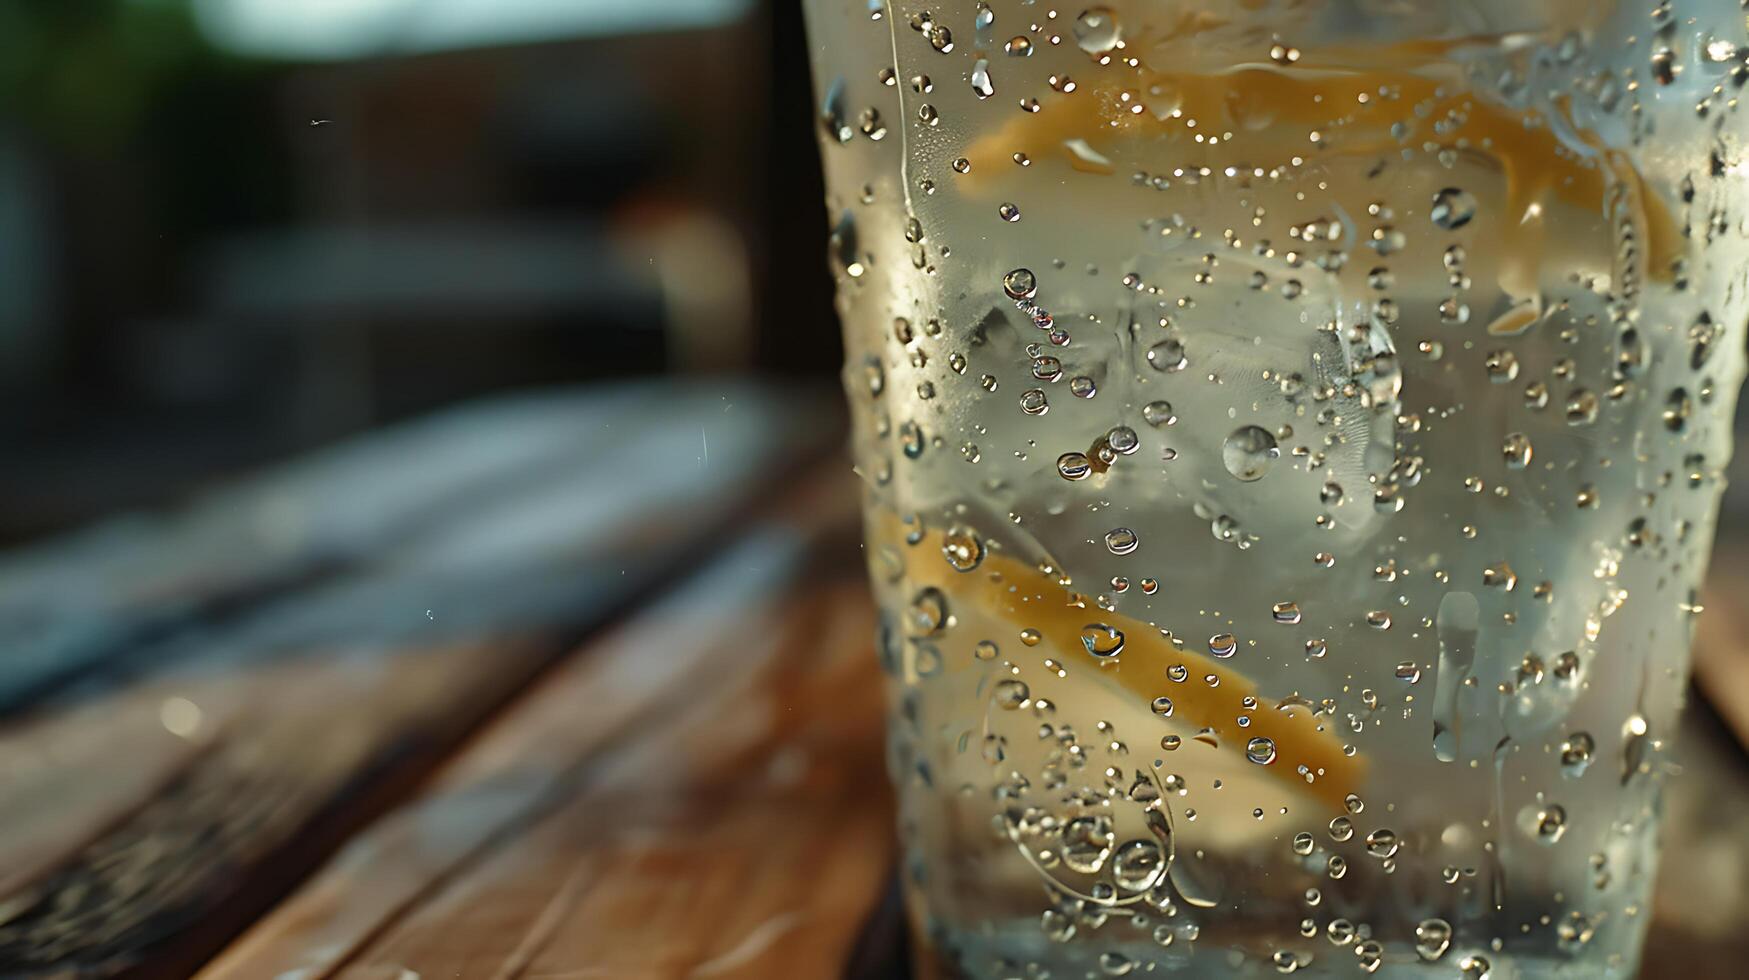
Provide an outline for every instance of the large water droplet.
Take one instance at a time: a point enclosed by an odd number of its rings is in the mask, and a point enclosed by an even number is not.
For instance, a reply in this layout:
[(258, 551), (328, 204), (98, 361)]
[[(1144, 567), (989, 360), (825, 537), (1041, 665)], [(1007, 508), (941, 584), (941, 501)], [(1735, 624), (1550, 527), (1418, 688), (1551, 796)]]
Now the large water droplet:
[(1105, 545), (1111, 553), (1118, 555), (1125, 555), (1135, 551), (1139, 544), (1139, 537), (1135, 531), (1126, 527), (1118, 527), (1107, 532), (1104, 537)]
[(1121, 27), (1116, 14), (1107, 7), (1095, 6), (1083, 11), (1076, 19), (1073, 30), (1077, 45), (1085, 52), (1096, 56), (1114, 49), (1121, 37)]
[(1168, 338), (1155, 344), (1146, 351), (1146, 360), (1156, 371), (1177, 372), (1187, 366), (1188, 360), (1183, 343), (1175, 338)]
[(1002, 710), (1018, 710), (1030, 700), (1030, 690), (1024, 682), (1013, 679), (1006, 679), (995, 684), (992, 690), (992, 699)]
[(902, 452), (907, 458), (914, 459), (919, 458), (923, 453), (925, 446), (924, 436), (920, 426), (914, 421), (908, 420), (900, 424), (898, 435)]
[(1101, 623), (1092, 623), (1083, 627), (1080, 633), (1081, 642), (1088, 653), (1097, 658), (1109, 658), (1118, 656), (1124, 648), (1125, 637), (1123, 633), (1115, 628)]
[(1087, 456), (1078, 452), (1070, 452), (1062, 455), (1058, 458), (1057, 467), (1059, 473), (1065, 480), (1076, 481), (1086, 479), (1091, 473), (1092, 469), (1091, 462)]
[(918, 591), (912, 599), (906, 620), (910, 633), (915, 636), (927, 636), (937, 634), (943, 630), (947, 621), (947, 602), (944, 594), (937, 588), (930, 586)]
[(1433, 223), (1442, 229), (1451, 230), (1464, 226), (1474, 217), (1477, 205), (1474, 196), (1468, 192), (1458, 188), (1447, 187), (1441, 190), (1434, 196), (1429, 216)]
[(991, 98), (995, 93), (989, 70), (989, 62), (985, 59), (978, 59), (970, 75), (970, 83), (975, 94), (981, 99)]
[(1415, 928), (1416, 949), (1419, 956), (1429, 962), (1438, 960), (1449, 947), (1453, 929), (1445, 919), (1431, 918), (1421, 921)]
[(1129, 841), (1118, 847), (1112, 861), (1112, 878), (1120, 888), (1133, 893), (1145, 892), (1158, 882), (1165, 869), (1165, 861), (1161, 848), (1152, 840), (1139, 839)]
[(1234, 430), (1224, 441), (1222, 449), (1222, 460), (1229, 473), (1240, 481), (1251, 482), (1261, 479), (1279, 456), (1279, 447), (1274, 435), (1264, 428), (1253, 425), (1246, 425)]
[(947, 532), (943, 540), (942, 552), (948, 563), (956, 570), (962, 572), (969, 572), (977, 568), (984, 558), (985, 550), (980, 537), (974, 529), (965, 525), (954, 525)]
[(1269, 738), (1261, 736), (1250, 738), (1247, 744), (1246, 749), (1247, 758), (1254, 763), (1265, 765), (1273, 763), (1277, 756), (1276, 744)]
[(1525, 469), (1529, 464), (1533, 455), (1533, 447), (1528, 436), (1522, 433), (1516, 432), (1507, 435), (1502, 444), (1502, 456), (1509, 469)]
[(1455, 591), (1446, 593), (1436, 612), (1435, 623), (1439, 646), (1432, 714), (1434, 755), (1440, 762), (1454, 762), (1457, 758), (1461, 733), (1460, 727), (1459, 698), (1460, 690), (1473, 669), (1480, 618), (1480, 605), (1472, 593)]
[(1111, 854), (1114, 835), (1110, 818), (1103, 816), (1081, 816), (1070, 820), (1064, 825), (1060, 835), (1060, 855), (1064, 864), (1073, 870), (1087, 874), (1097, 873)]
[(1592, 762), (1595, 749), (1595, 741), (1588, 732), (1578, 731), (1567, 736), (1561, 747), (1561, 763), (1564, 774), (1570, 777), (1582, 775)]
[(1158, 400), (1149, 403), (1144, 406), (1142, 411), (1143, 419), (1151, 426), (1159, 427), (1175, 423), (1177, 419), (1169, 402), (1162, 400)]

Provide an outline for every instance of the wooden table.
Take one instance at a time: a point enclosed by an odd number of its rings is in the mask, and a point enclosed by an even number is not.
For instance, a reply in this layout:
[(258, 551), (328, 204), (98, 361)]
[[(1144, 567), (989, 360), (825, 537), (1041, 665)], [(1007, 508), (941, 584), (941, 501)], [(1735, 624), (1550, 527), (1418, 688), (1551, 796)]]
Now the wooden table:
[[(907, 971), (891, 879), (895, 856), (881, 738), (880, 695), (849, 468), (839, 453), (836, 398), (719, 384), (688, 388), (646, 386), (514, 399), (467, 408), (349, 444), (215, 495), (178, 514), (122, 519), (0, 563), (0, 977), (198, 977), (202, 980), (578, 980), (596, 977), (901, 977)], [(1689, 771), (1671, 794), (1666, 884), (1658, 897), (1647, 977), (1734, 978), (1748, 889), (1749, 825), (1715, 815), (1749, 813), (1749, 763), (1730, 731), (1749, 741), (1749, 614), (1724, 611), (1749, 585), (1722, 559), (1710, 615), (1701, 618), (1702, 684), (1719, 708), (1691, 710), (1682, 742)]]

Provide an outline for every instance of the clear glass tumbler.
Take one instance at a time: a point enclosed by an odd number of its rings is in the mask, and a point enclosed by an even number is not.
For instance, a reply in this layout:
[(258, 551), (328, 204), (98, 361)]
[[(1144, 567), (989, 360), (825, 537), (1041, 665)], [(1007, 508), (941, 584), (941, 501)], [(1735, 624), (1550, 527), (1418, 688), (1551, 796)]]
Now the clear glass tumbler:
[(1658, 803), (1730, 439), (1749, 309), (1744, 14), (1737, 0), (1139, 0), (1058, 6), (1047, 0), (807, 0), (857, 466), (866, 486), (866, 534), (891, 689), (890, 770), (900, 790), (905, 881), (927, 973), (966, 977), (1233, 976), (1625, 977), (1635, 972), (1655, 860)]

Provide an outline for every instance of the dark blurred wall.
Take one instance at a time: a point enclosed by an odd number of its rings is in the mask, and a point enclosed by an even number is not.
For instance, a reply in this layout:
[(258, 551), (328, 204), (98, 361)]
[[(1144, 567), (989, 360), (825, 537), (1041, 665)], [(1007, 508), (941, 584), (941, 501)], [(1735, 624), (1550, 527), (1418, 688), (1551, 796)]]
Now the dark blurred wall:
[(742, 372), (824, 375), (835, 371), (838, 347), (822, 256), (824, 225), (800, 14), (792, 3), (752, 4), (721, 25), (677, 27), (655, 14), (647, 30), (616, 1), (611, 29), (583, 29), (592, 0), (580, 0), (555, 36), (313, 57), (226, 48), (189, 0), (0, 0), (0, 468), (0, 541), (19, 540), (120, 508), (170, 502), (242, 470), (386, 422), (499, 391), (673, 373)]

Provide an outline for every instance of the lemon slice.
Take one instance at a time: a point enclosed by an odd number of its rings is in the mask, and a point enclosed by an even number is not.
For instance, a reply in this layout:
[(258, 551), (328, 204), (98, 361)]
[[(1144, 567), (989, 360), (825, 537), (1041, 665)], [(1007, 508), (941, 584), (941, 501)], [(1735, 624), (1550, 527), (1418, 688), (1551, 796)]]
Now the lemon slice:
[[(1177, 647), (1156, 627), (1119, 613), (1091, 608), (1061, 582), (1011, 556), (989, 551), (974, 570), (961, 573), (946, 562), (928, 560), (943, 551), (945, 534), (927, 530), (907, 551), (923, 558), (910, 564), (905, 575), (915, 588), (935, 587), (954, 605), (970, 604), (990, 619), (1011, 624), (1018, 635), (1025, 630), (1056, 654), (1078, 660), (1103, 682), (1123, 688), (1145, 707), (1162, 695), (1172, 698), (1174, 718), (1193, 727), (1213, 730), (1221, 750), (1233, 753), (1241, 764), (1281, 780), (1336, 810), (1343, 809), (1347, 795), (1359, 792), (1367, 767), (1364, 759), (1350, 754), (1303, 698), (1275, 699), (1260, 697), (1258, 683), (1217, 659)], [(899, 542), (908, 531), (913, 540), (920, 532), (902, 528), (894, 516), (882, 510), (872, 529), (878, 541)], [(1122, 635), (1122, 651), (1117, 656), (1097, 656), (1093, 651), (1109, 645), (1110, 635), (1093, 627), (1105, 627)], [(1185, 682), (1168, 681), (1167, 669), (1180, 664), (1189, 672)], [(1239, 727), (1238, 718), (1248, 718), (1248, 726)]]
[[(1607, 204), (1612, 186), (1622, 189), (1624, 206), (1646, 234), (1646, 276), (1668, 281), (1682, 246), (1675, 220), (1624, 155), (1606, 148), (1597, 137), (1570, 124), (1563, 96), (1558, 119), (1528, 110), (1511, 110), (1467, 93), (1453, 67), (1447, 80), (1421, 73), (1440, 67), (1428, 45), (1399, 45), (1396, 59), (1369, 50), (1366, 63), (1401, 66), (1390, 70), (1354, 70), (1359, 54), (1332, 50), (1321, 64), (1308, 59), (1289, 69), (1247, 66), (1209, 75), (1123, 68), (1128, 77), (1053, 95), (1033, 112), (1023, 112), (974, 140), (964, 154), (972, 166), (957, 183), (979, 196), (1018, 176), (1017, 168), (1002, 163), (1018, 152), (1036, 160), (1063, 153), (1076, 171), (1109, 174), (1121, 148), (1146, 140), (1161, 141), (1164, 159), (1176, 168), (1289, 167), (1347, 157), (1377, 158), (1428, 143), (1479, 150), (1504, 171), (1507, 216), (1519, 226), (1499, 242), (1519, 268), (1534, 268), (1543, 251), (1543, 209), (1557, 201), (1594, 213)], [(1196, 135), (1226, 136), (1197, 142)]]

